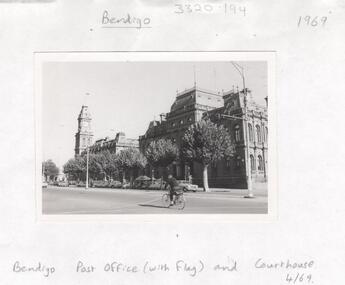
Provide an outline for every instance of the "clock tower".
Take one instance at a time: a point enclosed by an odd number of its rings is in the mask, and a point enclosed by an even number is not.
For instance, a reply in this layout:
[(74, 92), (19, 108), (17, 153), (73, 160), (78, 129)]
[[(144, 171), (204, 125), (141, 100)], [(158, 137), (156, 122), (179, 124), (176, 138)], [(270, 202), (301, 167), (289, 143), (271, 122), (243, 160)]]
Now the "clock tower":
[(81, 110), (78, 117), (78, 130), (76, 134), (75, 135), (75, 156), (79, 155), (84, 151), (85, 151), (87, 147), (92, 145), (93, 134), (91, 128), (91, 116), (88, 109), (88, 106), (82, 106)]

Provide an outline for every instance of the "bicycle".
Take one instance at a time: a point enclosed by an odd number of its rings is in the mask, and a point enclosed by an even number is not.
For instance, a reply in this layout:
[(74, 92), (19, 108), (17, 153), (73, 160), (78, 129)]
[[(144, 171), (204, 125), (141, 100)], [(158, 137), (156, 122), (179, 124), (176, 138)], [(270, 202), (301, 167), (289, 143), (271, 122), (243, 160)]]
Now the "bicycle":
[[(174, 194), (174, 196), (173, 200), (174, 206), (176, 206), (178, 210), (183, 210), (185, 206), (186, 201), (183, 192), (178, 192)], [(164, 195), (163, 193), (162, 199), (163, 205), (168, 208), (170, 207), (170, 197), (169, 193), (165, 193)]]

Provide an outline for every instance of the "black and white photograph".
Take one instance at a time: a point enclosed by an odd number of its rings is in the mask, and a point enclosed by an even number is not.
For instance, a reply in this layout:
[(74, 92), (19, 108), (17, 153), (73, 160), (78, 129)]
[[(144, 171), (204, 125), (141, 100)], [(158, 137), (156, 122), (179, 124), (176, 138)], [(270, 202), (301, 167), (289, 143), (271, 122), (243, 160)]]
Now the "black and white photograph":
[(202, 54), (201, 53), (163, 54), (158, 53), (124, 54), (115, 53), (116, 60), (97, 59), (97, 54), (84, 55), (76, 60), (61, 60), (47, 59), (40, 61), (39, 83), (40, 123), (40, 168), (42, 215), (104, 215), (139, 214), (268, 214), (270, 168), (269, 161), (269, 145), (270, 131), (268, 107), (270, 103), (269, 84), (269, 60), (251, 57), (244, 53), (238, 58), (231, 53)]
[(345, 227), (341, 227), (345, 216), (342, 166), (345, 158), (343, 117), (345, 102), (345, 23), (344, 18), (345, 2), (341, 0), (317, 1), (251, 1), (209, 0), (173, 1), (151, 0), (82, 1), (52, 0), (0, 0), (0, 79), (0, 137), (2, 153), (0, 163), (0, 284), (71, 285), (178, 285), (343, 285)]

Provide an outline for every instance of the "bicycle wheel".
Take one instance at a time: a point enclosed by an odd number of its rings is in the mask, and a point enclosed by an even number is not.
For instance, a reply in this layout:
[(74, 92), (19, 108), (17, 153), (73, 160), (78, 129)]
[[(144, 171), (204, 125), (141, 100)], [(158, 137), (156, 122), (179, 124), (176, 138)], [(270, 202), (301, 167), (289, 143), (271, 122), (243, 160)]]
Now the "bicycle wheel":
[(179, 210), (183, 210), (185, 206), (185, 200), (184, 195), (179, 195), (176, 200), (176, 205)]
[(165, 207), (169, 207), (170, 205), (170, 198), (168, 194), (164, 194), (162, 197), (162, 202)]

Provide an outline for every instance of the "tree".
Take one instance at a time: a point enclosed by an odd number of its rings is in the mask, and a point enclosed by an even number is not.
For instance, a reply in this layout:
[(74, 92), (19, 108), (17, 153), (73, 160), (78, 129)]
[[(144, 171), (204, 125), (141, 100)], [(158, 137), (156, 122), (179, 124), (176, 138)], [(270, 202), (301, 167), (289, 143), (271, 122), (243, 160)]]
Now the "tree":
[(234, 152), (234, 146), (231, 140), (230, 134), (228, 132), (222, 125), (219, 126), (207, 119), (206, 120), (202, 120), (190, 126), (183, 136), (182, 143), (182, 157), (187, 160), (201, 163), (203, 167), (203, 185), (204, 191), (209, 191), (207, 170), (210, 164), (215, 163), (220, 159), (232, 156)]
[(144, 168), (146, 166), (147, 162), (146, 158), (135, 148), (128, 148), (121, 150), (116, 156), (116, 163), (117, 167), (121, 170), (123, 174), (123, 179), (125, 183), (126, 171), (129, 171), (131, 187), (133, 183), (133, 173), (135, 170)]
[[(156, 167), (162, 167), (166, 168), (168, 166), (174, 161), (177, 159), (178, 155), (178, 149), (176, 145), (171, 140), (165, 139), (159, 139), (155, 141), (151, 141), (145, 150), (145, 155), (149, 163), (152, 167), (153, 169)], [(152, 170), (152, 180), (154, 177), (154, 170)], [(161, 188), (163, 181), (163, 177), (161, 177)]]
[(68, 176), (68, 179), (73, 180), (83, 180), (84, 177), (86, 172), (86, 160), (82, 157), (78, 156), (75, 158), (70, 159), (64, 164), (63, 168), (63, 172)]
[(50, 159), (47, 159), (49, 160), (43, 162), (42, 165), (42, 169), (43, 175), (45, 179), (45, 180), (50, 179), (51, 180), (55, 178), (59, 173), (59, 169), (54, 162)]
[(106, 151), (103, 153), (105, 161), (104, 169), (104, 173), (105, 171), (107, 177), (110, 178), (114, 178), (114, 179), (118, 178), (119, 174), (118, 165), (117, 167), (116, 158), (116, 154), (114, 153), (110, 153), (110, 151)]

